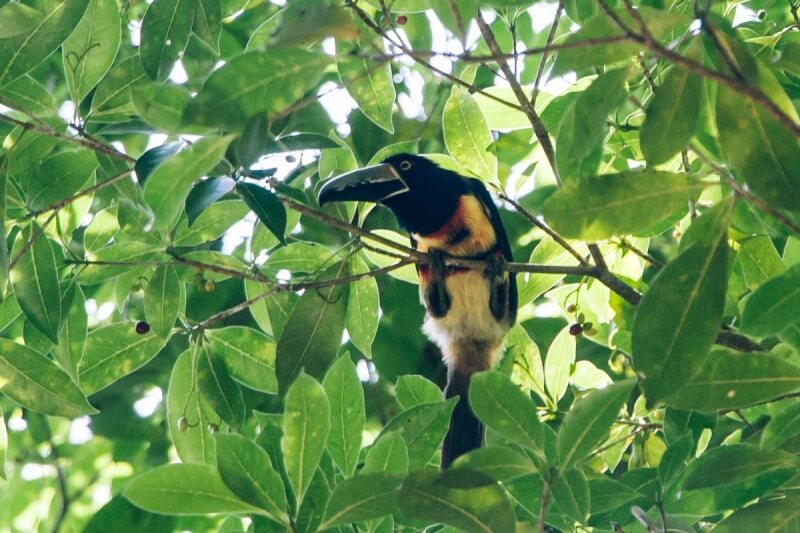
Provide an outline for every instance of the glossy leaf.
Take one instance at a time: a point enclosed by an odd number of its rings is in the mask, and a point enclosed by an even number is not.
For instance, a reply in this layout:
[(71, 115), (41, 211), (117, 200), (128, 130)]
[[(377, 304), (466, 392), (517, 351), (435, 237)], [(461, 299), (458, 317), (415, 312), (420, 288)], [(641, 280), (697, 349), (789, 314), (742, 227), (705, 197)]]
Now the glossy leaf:
[(552, 195), (542, 208), (543, 215), (549, 224), (564, 237), (588, 240), (598, 240), (644, 230), (686, 206), (688, 201), (696, 197), (704, 187), (703, 183), (689, 179), (685, 175), (660, 171), (646, 170), (637, 172), (604, 175), (568, 183)]
[(286, 220), (286, 211), (280, 199), (272, 192), (258, 185), (251, 183), (241, 182), (236, 185), (235, 190), (253, 212), (257, 215), (259, 219), (281, 243), (285, 244)]
[(663, 269), (652, 283), (639, 305), (632, 330), (632, 348), (635, 368), (645, 376), (642, 387), (650, 403), (670, 398), (703, 367), (707, 354), (718, 333), (723, 315), (727, 282), (728, 245), (725, 236), (728, 224), (721, 222), (721, 232), (712, 243), (697, 242)]
[(779, 448), (790, 439), (800, 434), (800, 403), (794, 403), (786, 406), (771, 417), (770, 421), (764, 429), (761, 436), (761, 447), (767, 449), (775, 449)]
[(781, 125), (758, 104), (726, 87), (719, 87), (716, 107), (717, 127), (720, 133), (720, 145), (737, 179), (745, 182), (757, 194), (771, 205), (797, 210), (800, 205), (800, 175), (797, 171), (800, 166), (800, 142), (797, 137)]
[[(339, 348), (345, 321), (345, 313), (348, 290), (346, 285), (333, 285), (321, 289), (305, 292), (295, 305), (277, 345), (276, 369), (279, 387), (282, 394), (302, 369), (312, 376), (321, 378), (330, 363), (334, 358)], [(330, 274), (344, 270), (342, 266), (331, 269)]]
[(140, 55), (142, 64), (147, 75), (152, 79), (160, 81), (165, 80), (172, 70), (174, 62), (181, 56), (188, 42), (196, 9), (196, 2), (189, 0), (160, 0), (150, 4), (142, 20)]
[(548, 349), (547, 355), (544, 362), (544, 376), (546, 389), (550, 396), (556, 401), (560, 400), (566, 392), (575, 361), (576, 353), (576, 343), (575, 338), (569, 332), (569, 328), (565, 327), (558, 334), (553, 341)]
[(167, 464), (152, 469), (136, 477), (127, 484), (123, 492), (124, 496), (135, 505), (151, 512), (174, 515), (200, 515), (212, 513), (237, 513), (258, 512), (257, 508), (242, 501), (225, 485), (216, 469), (208, 465), (190, 464)]
[[(188, 350), (179, 356), (173, 367), (166, 398), (167, 419), (173, 444), (180, 459), (186, 463), (200, 463), (216, 465), (216, 443), (209, 429), (210, 419), (207, 413), (212, 412), (210, 408), (204, 410), (202, 396), (196, 393), (195, 389), (194, 376), (195, 371), (192, 353)], [(214, 421), (218, 420), (214, 414)]]
[(249, 118), (265, 111), (280, 111), (293, 103), (318, 81), (330, 59), (328, 56), (300, 49), (287, 48), (278, 53), (252, 52), (238, 56), (211, 74), (198, 94), (190, 103), (184, 116), (184, 121), (234, 130), (241, 129)]
[(434, 521), (455, 527), (469, 532), (512, 531), (516, 528), (513, 509), (502, 488), (491, 478), (483, 474), (466, 470), (452, 470), (442, 473), (423, 471), (412, 473), (404, 482), (400, 494), (400, 510), (407, 516), (414, 519)]
[(585, 475), (581, 470), (575, 469), (568, 469), (560, 474), (555, 480), (551, 488), (554, 500), (561, 511), (574, 521), (584, 524), (589, 513), (590, 505), (590, 489)]
[(451, 94), (444, 106), (442, 121), (443, 132), (445, 141), (448, 151), (456, 161), (474, 176), (484, 181), (490, 181), (495, 179), (497, 175), (497, 159), (494, 152), (494, 140), (478, 105), (467, 91), (459, 86), (453, 86)]
[(700, 119), (702, 98), (702, 79), (686, 70), (679, 68), (673, 68), (668, 73), (664, 81), (655, 93), (647, 109), (647, 116), (640, 133), (641, 148), (649, 165), (653, 166), (667, 161), (685, 147), (694, 135)]
[(352, 476), (355, 472), (358, 461), (366, 419), (364, 400), (364, 393), (354, 364), (347, 353), (337, 359), (325, 375), (322, 384), (329, 401), (331, 409), (330, 414), (331, 431), (328, 437), (327, 448), (332, 460), (347, 477)]
[(174, 84), (161, 84), (150, 83), (131, 88), (131, 94), (135, 108), (146, 122), (161, 130), (172, 132), (180, 131), (181, 122), (184, 110), (191, 98), (191, 93), (185, 87)]
[(298, 501), (302, 501), (323, 453), (330, 430), (330, 405), (323, 387), (311, 376), (301, 373), (286, 392), (282, 442), (281, 447), (288, 476)]
[(396, 96), (390, 63), (378, 65), (364, 58), (353, 55), (348, 57), (349, 43), (337, 39), (337, 46), (340, 59), (337, 60), (337, 68), (340, 80), (361, 111), (378, 126), (390, 133), (394, 132), (392, 121), (394, 102)]
[[(380, 296), (377, 282), (373, 276), (351, 283), (349, 293), (346, 320), (346, 326), (352, 343), (369, 358), (372, 354), (372, 344), (376, 335), (379, 323)], [(350, 268), (352, 274), (360, 274), (369, 272), (369, 268), (362, 258), (355, 254), (351, 259)]]
[(59, 0), (47, 4), (48, 10), (37, 23), (24, 32), (15, 35), (0, 39), (0, 87), (24, 75), (43, 61), (64, 42), (77, 26), (87, 7), (89, 0)]
[(540, 457), (545, 457), (545, 448), (543, 424), (539, 420), (533, 401), (506, 377), (496, 372), (490, 371), (474, 375), (471, 381), (469, 395), (469, 402), (477, 417), (489, 428), (498, 433), (505, 439), (534, 451)]
[(224, 422), (236, 429), (240, 428), (244, 422), (246, 414), (246, 408), (241, 389), (231, 377), (226, 367), (222, 361), (211, 349), (204, 347), (198, 351), (197, 374), (197, 381), (199, 389), (203, 397)]
[(193, 223), (201, 213), (215, 202), (233, 190), (235, 186), (235, 181), (228, 177), (213, 177), (196, 183), (187, 197), (185, 209), (188, 221), (188, 226), (191, 227)]
[(123, 113), (133, 109), (131, 90), (146, 82), (147, 76), (138, 57), (134, 56), (123, 60), (114, 65), (104, 77), (99, 84), (92, 99), (90, 115), (95, 117), (117, 113)]
[(164, 345), (165, 339), (159, 337), (152, 331), (142, 334), (137, 332), (133, 323), (124, 322), (109, 325), (91, 330), (87, 336), (84, 354), (78, 366), (79, 384), (86, 393), (97, 392), (138, 369), (155, 357)]
[(775, 398), (781, 395), (800, 390), (800, 367), (794, 365), (773, 354), (762, 354), (755, 358), (752, 354), (737, 353), (731, 350), (719, 348), (711, 352), (698, 373), (687, 383), (680, 388), (677, 394), (669, 400), (669, 404), (679, 408), (710, 412), (720, 409), (735, 409)]
[(240, 383), (252, 389), (271, 394), (277, 393), (277, 381), (275, 375), (275, 342), (262, 333), (252, 328), (239, 326), (230, 326), (225, 328), (209, 330), (206, 334), (211, 342), (212, 351), (223, 361), (231, 376)]
[(787, 532), (797, 530), (800, 525), (800, 499), (796, 494), (785, 498), (759, 501), (733, 513), (720, 522), (713, 530), (719, 533), (737, 533), (745, 531)]
[(67, 374), (41, 353), (6, 339), (0, 339), (0, 391), (14, 401), (23, 406), (34, 411), (53, 416), (75, 417), (98, 413), (89, 403), (84, 395)]
[(780, 485), (780, 479), (787, 480), (796, 472), (798, 461), (792, 454), (774, 450), (762, 450), (752, 444), (736, 444), (712, 449), (689, 465), (688, 473), (683, 482), (683, 488), (688, 491), (721, 486), (741, 484), (742, 492), (752, 488), (753, 484), (769, 485), (775, 487)]
[(399, 377), (395, 385), (395, 395), (397, 402), (401, 409), (406, 410), (417, 405), (425, 403), (432, 403), (441, 401), (443, 396), (442, 392), (437, 385), (424, 377), (419, 375), (405, 375)]
[(236, 223), (244, 219), (250, 210), (246, 204), (239, 200), (224, 200), (211, 205), (197, 217), (192, 225), (188, 227), (188, 220), (185, 222), (181, 221), (177, 228), (174, 242), (176, 246), (194, 246), (213, 241), (221, 237)]
[(614, 383), (603, 389), (594, 390), (577, 400), (564, 419), (558, 434), (558, 445), (561, 467), (565, 469), (576, 464), (583, 459), (603, 442), (617, 417), (621, 408), (627, 400), (635, 384), (632, 380)]
[(29, 31), (36, 27), (43, 19), (43, 14), (37, 10), (27, 5), (19, 3), (8, 3), (0, 7), (0, 39), (4, 39), (10, 37)]
[(185, 288), (173, 266), (157, 267), (148, 283), (144, 296), (145, 314), (148, 322), (155, 333), (162, 338), (169, 338), (179, 314), (183, 312), (185, 307)]
[(53, 347), (52, 352), (56, 359), (61, 365), (73, 378), (77, 378), (77, 370), (84, 353), (88, 329), (88, 318), (86, 310), (86, 302), (84, 294), (81, 288), (77, 286), (69, 308), (64, 310), (67, 314), (60, 332), (58, 343)]
[(381, 435), (372, 445), (369, 449), (366, 455), (364, 465), (359, 474), (378, 473), (389, 473), (404, 474), (408, 472), (409, 460), (409, 451), (405, 441), (399, 432), (388, 432)]
[(331, 495), (326, 512), (326, 516), (321, 529), (337, 525), (363, 521), (381, 517), (396, 512), (398, 505), (397, 497), (402, 483), (402, 477), (394, 474), (382, 473), (375, 473), (353, 477), (338, 484)]
[(487, 446), (472, 451), (456, 459), (451, 468), (471, 470), (481, 472), (502, 483), (527, 475), (536, 473), (538, 469), (529, 458), (509, 447), (497, 446)]
[(287, 503), (281, 478), (273, 468), (266, 452), (252, 440), (237, 434), (219, 434), (215, 436), (217, 455), (217, 465), (221, 478), (231, 491), (244, 501), (263, 510), (272, 518), (284, 524), (288, 523)]
[(779, 332), (792, 324), (800, 321), (800, 265), (796, 265), (782, 274), (769, 280), (755, 290), (746, 302), (742, 315), (742, 330), (746, 333), (763, 336)]
[(20, 257), (8, 274), (15, 296), (26, 319), (42, 333), (54, 342), (58, 342), (58, 333), (62, 316), (60, 306), (61, 296), (55, 256), (52, 242), (46, 237), (37, 238), (23, 254), (23, 247), (41, 230), (34, 224), (20, 232), (12, 250), (11, 257)]
[(115, 0), (91, 0), (83, 16), (75, 29), (63, 44), (62, 53), (67, 82), (74, 101), (81, 102), (88, 93), (102, 78), (111, 67), (119, 49), (121, 37), (121, 19)]
[(98, 164), (94, 154), (86, 149), (78, 151), (58, 153), (46, 159), (31, 178), (26, 191), (29, 205), (33, 209), (41, 209), (73, 195), (89, 180)]
[(453, 398), (449, 400), (418, 405), (400, 413), (387, 423), (380, 435), (386, 435), (392, 432), (397, 432), (405, 441), (408, 448), (409, 467), (413, 469), (420, 468), (430, 461), (440, 446), (449, 427), (451, 415), (457, 399)]
[(195, 181), (213, 169), (222, 158), (228, 145), (232, 141), (232, 137), (213, 137), (201, 139), (185, 150), (171, 157), (156, 167), (144, 186), (144, 198), (152, 209), (155, 216), (154, 228), (159, 229), (167, 229), (174, 225), (184, 206), (185, 201)]

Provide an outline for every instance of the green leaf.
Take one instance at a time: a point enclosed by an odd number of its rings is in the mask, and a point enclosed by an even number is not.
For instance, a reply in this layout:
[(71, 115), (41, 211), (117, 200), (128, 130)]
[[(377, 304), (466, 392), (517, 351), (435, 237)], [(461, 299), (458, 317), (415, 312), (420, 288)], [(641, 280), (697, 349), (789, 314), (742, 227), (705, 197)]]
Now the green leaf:
[(77, 26), (87, 7), (89, 0), (60, 0), (48, 3), (50, 10), (33, 26), (26, 31), (0, 40), (0, 87), (22, 76), (42, 62), (64, 42)]
[(599, 514), (612, 511), (632, 502), (641, 496), (624, 483), (603, 475), (592, 477), (588, 480), (591, 498), (590, 508), (593, 515), (599, 515)]
[(379, 437), (372, 445), (367, 452), (364, 465), (359, 474), (378, 473), (389, 473), (404, 474), (408, 472), (409, 460), (409, 451), (405, 441), (399, 432), (384, 432)]
[(720, 145), (737, 180), (744, 182), (760, 197), (771, 205), (798, 211), (800, 204), (800, 143), (795, 135), (779, 123), (758, 104), (748, 97), (743, 96), (736, 91), (720, 85), (717, 94), (716, 114)]
[(153, 210), (155, 216), (154, 229), (169, 229), (177, 220), (183, 208), (187, 197), (195, 181), (212, 170), (223, 157), (228, 144), (233, 140), (232, 136), (204, 138), (198, 141), (185, 150), (171, 157), (156, 167), (144, 185), (144, 198)]
[(460, 165), (477, 177), (485, 181), (495, 180), (497, 176), (497, 160), (495, 153), (494, 140), (483, 115), (478, 105), (467, 91), (461, 87), (454, 85), (450, 96), (445, 104), (442, 119), (442, 127), (446, 146), (449, 153)]
[(276, 194), (256, 184), (244, 182), (240, 182), (236, 184), (235, 190), (253, 212), (257, 215), (259, 219), (282, 244), (286, 244), (285, 237), (287, 219), (285, 207)]
[(349, 54), (355, 43), (344, 41), (337, 39), (337, 68), (340, 80), (350, 95), (367, 118), (383, 129), (390, 133), (395, 133), (392, 121), (393, 108), (396, 95), (390, 63), (386, 62), (382, 64), (370, 61), (365, 58)]
[(571, 519), (582, 524), (586, 524), (586, 518), (589, 514), (590, 502), (591, 504), (589, 486), (586, 477), (582, 471), (574, 468), (571, 468), (561, 473), (556, 478), (551, 487), (553, 498), (559, 509)]
[(174, 515), (200, 515), (214, 513), (239, 513), (260, 512), (257, 508), (250, 505), (239, 499), (224, 483), (216, 469), (210, 465), (188, 464), (166, 464), (149, 470), (130, 481), (123, 491), (123, 496), (140, 508), (156, 513)]
[(558, 434), (558, 446), (561, 468), (566, 469), (578, 463), (598, 447), (606, 437), (621, 408), (627, 400), (635, 384), (635, 380), (626, 380), (610, 385), (603, 389), (594, 390), (577, 400), (565, 417)]
[(786, 406), (771, 417), (769, 422), (762, 432), (760, 446), (765, 449), (778, 449), (785, 443), (800, 433), (800, 403), (794, 403)]
[(278, 137), (270, 144), (263, 148), (264, 154), (269, 154), (287, 152), (298, 150), (316, 149), (339, 148), (340, 146), (337, 142), (326, 136), (314, 133), (292, 133), (294, 134), (283, 135)]
[(8, 3), (0, 7), (0, 40), (27, 32), (28, 32), (37, 26), (43, 20), (43, 14), (31, 7), (20, 3)]
[(156, 268), (148, 283), (144, 297), (145, 315), (154, 332), (161, 337), (167, 339), (170, 335), (178, 317), (185, 309), (185, 288), (173, 266), (163, 266)]
[(197, 374), (197, 381), (199, 389), (205, 399), (224, 422), (237, 430), (243, 425), (246, 415), (246, 408), (241, 389), (231, 377), (221, 359), (207, 347), (202, 347), (198, 353)]
[(231, 491), (244, 501), (263, 510), (272, 518), (284, 524), (288, 524), (287, 503), (282, 480), (273, 468), (268, 455), (256, 442), (243, 436), (235, 434), (217, 434), (215, 437), (217, 453), (217, 465), (221, 478)]
[(91, 0), (83, 16), (75, 29), (63, 44), (62, 53), (67, 82), (74, 102), (81, 102), (109, 70), (113, 63), (120, 45), (121, 35), (121, 20), (116, 0)]
[(754, 290), (765, 282), (782, 274), (786, 268), (772, 240), (766, 235), (757, 235), (740, 241), (737, 259), (741, 264), (748, 289)]
[(213, 126), (234, 130), (242, 129), (249, 118), (263, 112), (281, 111), (303, 96), (307, 90), (316, 85), (331, 60), (330, 56), (301, 49), (289, 48), (267, 52), (249, 52), (234, 58), (211, 74), (198, 94), (189, 104), (184, 115), (184, 121), (195, 124)]
[(85, 227), (84, 236), (84, 246), (87, 250), (96, 251), (105, 247), (120, 229), (118, 219), (118, 210), (117, 206), (113, 206), (96, 212), (89, 225)]
[(322, 383), (331, 406), (331, 414), (330, 421), (331, 429), (327, 443), (327, 448), (332, 460), (347, 478), (354, 474), (358, 461), (366, 419), (364, 400), (364, 393), (354, 364), (347, 353), (336, 360), (326, 374)]
[[(278, 342), (276, 366), (279, 388), (282, 394), (302, 369), (312, 376), (321, 378), (328, 366), (333, 360), (341, 344), (342, 333), (344, 328), (348, 289), (346, 285), (332, 285), (321, 289), (306, 291), (296, 303)], [(329, 270), (330, 277), (339, 277), (344, 269), (342, 264)]]
[(635, 369), (645, 376), (642, 387), (650, 403), (675, 397), (675, 393), (703, 367), (707, 354), (719, 331), (724, 311), (728, 269), (727, 216), (731, 211), (725, 210), (720, 232), (712, 243), (697, 242), (662, 269), (639, 304), (632, 330), (632, 349)]
[(647, 116), (640, 132), (641, 148), (649, 165), (654, 166), (667, 161), (685, 147), (695, 134), (701, 115), (702, 93), (702, 78), (684, 69), (674, 67), (668, 72), (664, 81), (655, 93), (647, 109)]
[[(104, 247), (92, 253), (87, 253), (86, 259), (101, 263), (88, 266), (79, 273), (79, 280), (82, 285), (93, 285), (130, 271), (131, 267), (124, 264), (129, 262), (152, 260), (168, 260), (169, 256), (163, 253), (163, 246), (159, 246), (142, 242), (133, 241), (112, 244)], [(123, 263), (119, 266), (104, 264), (104, 262)]]
[[(196, 393), (194, 379), (194, 364), (191, 351), (185, 350), (178, 358), (172, 370), (166, 399), (167, 419), (173, 444), (180, 459), (185, 463), (202, 463), (216, 465), (216, 445), (213, 436), (209, 431), (210, 418), (207, 414), (212, 412), (211, 408), (204, 409), (202, 405), (202, 396)], [(184, 419), (185, 427), (181, 424), (180, 419)], [(216, 414), (213, 422), (217, 421)]]
[(185, 207), (189, 228), (201, 213), (215, 202), (233, 190), (235, 186), (235, 181), (228, 177), (212, 177), (196, 183), (187, 197)]
[(568, 183), (553, 194), (543, 206), (542, 213), (549, 224), (564, 237), (591, 240), (599, 240), (644, 230), (686, 206), (688, 201), (697, 197), (705, 185), (682, 174), (650, 170), (604, 175)]
[(140, 85), (131, 89), (131, 95), (135, 108), (144, 120), (156, 128), (169, 132), (180, 132), (183, 113), (191, 98), (191, 94), (188, 89), (180, 85), (168, 83), (164, 84), (150, 83)]
[(417, 405), (425, 403), (432, 403), (441, 401), (443, 396), (442, 392), (437, 385), (420, 375), (405, 375), (399, 377), (395, 385), (395, 397), (399, 406), (402, 410), (406, 410)]
[(775, 488), (795, 475), (798, 464), (796, 457), (789, 453), (777, 450), (763, 450), (752, 444), (734, 444), (711, 449), (691, 463), (687, 468), (688, 473), (683, 481), (683, 489), (688, 491), (718, 487), (726, 485), (740, 486), (743, 492), (761, 488), (760, 494), (768, 492), (767, 486)]
[(165, 80), (170, 73), (176, 60), (181, 56), (188, 42), (196, 10), (196, 2), (191, 0), (159, 0), (150, 4), (141, 22), (141, 44), (138, 51), (145, 71), (150, 78), (159, 81)]
[[(41, 229), (34, 223), (18, 234), (10, 257), (20, 257), (9, 273), (11, 284), (22, 311), (27, 320), (52, 341), (57, 343), (61, 317), (61, 297), (55, 255), (51, 241), (45, 235), (36, 235)], [(20, 256), (25, 244), (33, 239), (34, 235), (38, 237), (30, 248)]]
[(224, 200), (211, 205), (196, 218), (190, 228), (187, 220), (180, 222), (177, 227), (174, 242), (175, 246), (195, 246), (215, 240), (221, 237), (236, 223), (244, 219), (250, 210), (246, 204), (239, 200)]
[(742, 331), (753, 335), (762, 336), (777, 333), (800, 320), (800, 265), (796, 265), (784, 273), (771, 279), (758, 287), (746, 302), (742, 314)]
[(125, 376), (137, 370), (156, 356), (164, 345), (165, 340), (159, 337), (153, 331), (143, 334), (137, 333), (133, 323), (124, 322), (93, 329), (88, 333), (83, 357), (78, 366), (79, 382), (82, 389), (90, 395), (110, 385)]
[(569, 332), (569, 327), (564, 327), (555, 338), (548, 349), (547, 355), (544, 362), (544, 371), (545, 385), (548, 392), (552, 398), (556, 402), (562, 398), (566, 392), (569, 384), (569, 379), (575, 362), (576, 350), (576, 343), (575, 338)]
[(334, 526), (378, 518), (396, 512), (398, 505), (397, 497), (402, 484), (402, 477), (396, 474), (382, 473), (372, 473), (358, 476), (345, 480), (337, 485), (330, 497), (327, 508), (324, 523), (320, 526), (321, 530)]
[(6, 456), (8, 448), (8, 433), (5, 419), (2, 407), (0, 407), (0, 478), (7, 481), (7, 475), (5, 467)]
[(85, 396), (66, 373), (45, 356), (34, 350), (6, 339), (0, 339), (0, 392), (24, 407), (43, 414), (73, 418), (99, 412), (90, 405)]
[(286, 392), (283, 426), (284, 433), (281, 443), (286, 470), (298, 501), (302, 501), (322, 456), (330, 430), (330, 405), (324, 389), (314, 378), (301, 372)]
[(495, 532), (515, 530), (515, 521), (513, 509), (502, 488), (491, 478), (481, 473), (464, 470), (450, 470), (443, 473), (427, 471), (414, 472), (406, 479), (400, 492), (399, 502), (401, 511), (410, 518), (435, 522), (456, 527), (468, 532)]
[(275, 342), (262, 333), (252, 328), (240, 326), (231, 326), (225, 328), (209, 330), (205, 333), (211, 342), (212, 351), (222, 360), (233, 378), (240, 383), (252, 389), (271, 394), (277, 393), (278, 389), (275, 374)]
[[(529, 259), (529, 263), (544, 264), (555, 266), (577, 266), (578, 262), (576, 258), (549, 236), (545, 236), (535, 247)], [(519, 292), (519, 304), (523, 305), (539, 297), (565, 277), (559, 274), (548, 275), (538, 274), (530, 274), (527, 282), (523, 283), (518, 274)], [(570, 243), (577, 252), (583, 256), (588, 255), (588, 250), (584, 243)]]
[(795, 493), (779, 499), (760, 501), (736, 511), (724, 519), (713, 528), (716, 533), (739, 533), (747, 531), (761, 531), (773, 533), (796, 531), (800, 526), (800, 498)]
[(216, 53), (219, 54), (219, 43), (222, 26), (222, 8), (220, 0), (201, 0), (197, 5), (193, 28), (194, 33)]
[(43, 161), (31, 178), (27, 185), (26, 195), (28, 200), (29, 207), (34, 210), (42, 209), (75, 193), (89, 180), (98, 164), (94, 154), (88, 150), (80, 150), (78, 151), (57, 153)]
[[(55, 100), (48, 90), (39, 82), (29, 75), (25, 75), (0, 88), (0, 94), (2, 97), (5, 105), (23, 111), (32, 113), (41, 116), (45, 116), (52, 115), (55, 108)], [(21, 4), (6, 4), (9, 5), (23, 5)]]
[(121, 61), (111, 68), (99, 84), (93, 96), (89, 117), (97, 117), (135, 111), (132, 104), (131, 89), (145, 83), (147, 76), (138, 57), (133, 56)]
[(545, 449), (543, 424), (539, 421), (535, 405), (528, 395), (524, 393), (505, 376), (497, 372), (490, 371), (475, 374), (471, 381), (469, 393), (469, 402), (476, 415), (484, 424), (507, 440), (534, 451), (541, 458), (545, 458)]
[(320, 269), (334, 257), (334, 252), (319, 244), (307, 242), (294, 242), (270, 252), (269, 256), (266, 263), (271, 270), (278, 271), (284, 269), (294, 273), (306, 272), (313, 273)]
[(595, 79), (589, 87), (579, 95), (572, 106), (561, 121), (556, 138), (556, 158), (559, 171), (565, 182), (573, 181), (580, 176), (594, 173), (596, 165), (587, 166), (586, 160), (601, 147), (608, 128), (607, 117), (622, 104), (626, 97), (625, 82), (631, 72), (628, 68), (609, 71)]
[(486, 446), (472, 451), (456, 459), (451, 468), (464, 469), (481, 472), (502, 483), (527, 475), (535, 473), (539, 471), (529, 458), (511, 448), (503, 446)]
[(669, 400), (669, 404), (679, 408), (691, 409), (708, 412), (723, 409), (735, 409), (770, 400), (784, 394), (790, 393), (800, 390), (800, 368), (773, 354), (762, 354), (756, 355), (739, 353), (726, 349), (719, 348), (712, 351), (704, 362), (700, 371)]
[(409, 463), (412, 469), (420, 468), (424, 466), (431, 460), (441, 444), (449, 427), (451, 415), (456, 403), (457, 398), (451, 398), (450, 400), (418, 405), (398, 414), (384, 426), (381, 435), (397, 432), (405, 441), (408, 448)]
[(77, 370), (80, 360), (83, 358), (88, 329), (88, 318), (85, 306), (86, 302), (82, 289), (77, 284), (74, 288), (75, 293), (67, 313), (66, 319), (60, 333), (58, 343), (53, 347), (52, 352), (56, 359), (71, 376), (76, 379), (78, 375)]
[[(350, 283), (346, 320), (346, 326), (352, 343), (367, 357), (371, 359), (372, 353), (371, 347), (376, 335), (379, 323), (380, 298), (377, 281), (374, 277), (370, 277)], [(350, 270), (352, 274), (360, 274), (370, 272), (369, 268), (359, 255), (352, 255), (350, 262)]]

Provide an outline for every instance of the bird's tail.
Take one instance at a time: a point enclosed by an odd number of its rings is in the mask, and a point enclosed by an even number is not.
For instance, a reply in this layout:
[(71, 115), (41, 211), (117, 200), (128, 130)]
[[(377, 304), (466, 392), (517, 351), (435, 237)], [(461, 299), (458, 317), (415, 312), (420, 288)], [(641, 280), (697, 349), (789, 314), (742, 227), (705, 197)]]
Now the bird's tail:
[(441, 467), (444, 470), (458, 457), (472, 450), (479, 448), (482, 444), (484, 433), (484, 427), (472, 411), (468, 402), (468, 392), (470, 380), (472, 373), (461, 373), (451, 367), (448, 374), (448, 382), (445, 392), (446, 399), (459, 395), (459, 400), (455, 407), (451, 420), (449, 429), (445, 437), (442, 450)]

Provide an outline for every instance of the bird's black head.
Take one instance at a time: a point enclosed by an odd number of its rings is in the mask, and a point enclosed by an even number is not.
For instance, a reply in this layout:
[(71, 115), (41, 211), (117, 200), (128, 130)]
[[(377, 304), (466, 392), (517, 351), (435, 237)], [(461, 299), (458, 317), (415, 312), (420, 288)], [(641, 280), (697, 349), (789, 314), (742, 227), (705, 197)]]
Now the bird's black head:
[(327, 181), (319, 192), (319, 205), (336, 201), (369, 201), (383, 204), (391, 209), (402, 226), (409, 231), (423, 235), (431, 233), (443, 226), (456, 210), (460, 196), (468, 191), (468, 184), (466, 179), (454, 172), (443, 169), (425, 157), (402, 153), (387, 158), (381, 164), (350, 172)]

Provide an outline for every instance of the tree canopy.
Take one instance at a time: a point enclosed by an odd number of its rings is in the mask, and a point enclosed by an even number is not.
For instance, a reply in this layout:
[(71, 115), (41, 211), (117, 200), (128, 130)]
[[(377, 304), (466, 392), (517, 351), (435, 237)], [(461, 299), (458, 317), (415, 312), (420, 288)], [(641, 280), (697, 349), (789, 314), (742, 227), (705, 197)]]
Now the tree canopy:
[[(0, 529), (15, 531), (391, 531), (395, 530), (482, 531), (795, 531), (800, 525), (800, 123), (800, 5), (794, 0), (486, 0), (21, 0), (0, 0), (0, 211), (5, 237), (0, 263)], [(425, 263), (384, 206), (348, 203), (319, 207), (315, 196), (324, 180), (402, 152), (422, 153), (441, 166), (484, 181), (496, 198), (517, 261), (504, 265), (519, 276), (520, 313), (496, 368), (472, 378), (469, 403), (488, 428), (487, 444), (440, 473), (437, 455), (455, 402), (441, 398), (444, 371), (438, 351), (424, 337), (414, 264)], [(480, 261), (460, 261), (461, 267), (485, 268)]]

